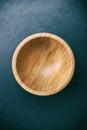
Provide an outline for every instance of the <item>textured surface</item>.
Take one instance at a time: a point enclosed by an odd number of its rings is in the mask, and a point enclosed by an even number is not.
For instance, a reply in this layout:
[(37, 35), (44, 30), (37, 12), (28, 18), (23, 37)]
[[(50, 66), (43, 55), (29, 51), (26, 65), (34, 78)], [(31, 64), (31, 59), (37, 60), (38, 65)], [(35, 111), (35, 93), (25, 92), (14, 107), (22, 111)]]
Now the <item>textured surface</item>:
[[(49, 130), (53, 129), (56, 130), (78, 130), (87, 129), (87, 124), (86, 126), (87, 120), (87, 60), (86, 62), (87, 56), (87, 3), (83, 0), (24, 0), (0, 0), (0, 126), (0, 130), (7, 129), (15, 130), (16, 129), (28, 129), (32, 130), (36, 128), (36, 129)], [(21, 88), (19, 86), (16, 82), (14, 78), (12, 73), (11, 66), (12, 56), (15, 49), (19, 42), (29, 35), (34, 34), (32, 33), (43, 32), (41, 31), (53, 33), (62, 37), (68, 42), (72, 49), (75, 55), (76, 63), (76, 68), (75, 73), (73, 79), (69, 85), (64, 90), (57, 94), (49, 97), (40, 97), (32, 95), (26, 92)]]

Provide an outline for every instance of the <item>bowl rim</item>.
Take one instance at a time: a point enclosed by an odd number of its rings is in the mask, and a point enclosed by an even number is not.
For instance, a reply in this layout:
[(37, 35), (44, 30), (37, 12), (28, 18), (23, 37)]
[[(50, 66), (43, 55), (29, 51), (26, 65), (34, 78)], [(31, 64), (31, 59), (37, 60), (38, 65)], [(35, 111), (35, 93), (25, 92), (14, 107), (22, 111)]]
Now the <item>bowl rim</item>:
[[(15, 50), (13, 54), (12, 61), (12, 71), (15, 78), (18, 83), (22, 88), (28, 92), (29, 92), (35, 95), (42, 96), (48, 96), (56, 93), (59, 92), (66, 87), (72, 78), (73, 75), (75, 70), (75, 58), (73, 53), (70, 47), (67, 43), (66, 41), (65, 41), (60, 37), (56, 35), (51, 33), (41, 32), (39, 33), (33, 34), (27, 37), (19, 43)], [(43, 92), (36, 90), (34, 90), (30, 88), (26, 85), (24, 84), (19, 75), (16, 68), (16, 60), (19, 53), (19, 52), (24, 45), (31, 40), (36, 38), (40, 38), (38, 37), (50, 37), (48, 38), (54, 39), (60, 42), (66, 49), (71, 59), (71, 67), (70, 71), (71, 70), (69, 75), (66, 81), (62, 83), (64, 84), (60, 85), (60, 87), (51, 91)]]

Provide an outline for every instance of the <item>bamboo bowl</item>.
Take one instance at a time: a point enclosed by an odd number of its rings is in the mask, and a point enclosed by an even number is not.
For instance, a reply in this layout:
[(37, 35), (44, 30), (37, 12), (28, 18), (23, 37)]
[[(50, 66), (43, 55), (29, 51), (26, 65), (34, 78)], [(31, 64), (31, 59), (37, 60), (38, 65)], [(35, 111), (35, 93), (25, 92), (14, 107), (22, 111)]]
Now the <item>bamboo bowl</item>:
[(16, 49), (13, 56), (12, 63), (12, 68), (14, 76), (17, 81), (22, 88), (31, 93), (36, 95), (40, 95), (44, 96), (53, 94), (58, 92), (64, 88), (70, 81), (73, 75), (75, 66), (75, 62), (74, 57), (72, 51), (68, 45), (64, 40), (57, 36), (53, 34), (47, 33), (38, 33), (28, 37), (21, 42)]

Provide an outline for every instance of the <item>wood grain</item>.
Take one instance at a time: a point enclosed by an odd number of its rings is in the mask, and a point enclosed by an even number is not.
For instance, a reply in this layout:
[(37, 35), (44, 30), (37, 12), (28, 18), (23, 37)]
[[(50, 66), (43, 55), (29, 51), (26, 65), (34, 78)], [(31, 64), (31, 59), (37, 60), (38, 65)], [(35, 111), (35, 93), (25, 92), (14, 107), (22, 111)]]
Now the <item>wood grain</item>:
[(72, 51), (68, 45), (64, 40), (57, 36), (52, 34), (46, 33), (40, 33), (29, 36), (25, 39), (19, 44), (14, 53), (12, 61), (12, 67), (13, 73), (17, 81), (20, 85), (23, 88), (29, 92), (30, 92), (37, 95), (42, 95), (44, 96), (53, 94), (60, 91), (61, 90), (68, 84), (71, 79), (73, 75), (75, 66), (75, 62), (74, 57)]

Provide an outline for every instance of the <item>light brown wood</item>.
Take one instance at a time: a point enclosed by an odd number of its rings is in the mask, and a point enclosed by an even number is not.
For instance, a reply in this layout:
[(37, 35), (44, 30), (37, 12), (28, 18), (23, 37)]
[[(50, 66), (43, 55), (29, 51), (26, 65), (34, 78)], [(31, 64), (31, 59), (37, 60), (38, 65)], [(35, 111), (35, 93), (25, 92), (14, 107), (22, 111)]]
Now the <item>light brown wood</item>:
[(53, 94), (58, 92), (64, 88), (69, 82), (71, 79), (73, 75), (75, 66), (75, 62), (74, 57), (72, 51), (66, 42), (61, 38), (55, 35), (47, 33), (40, 33), (29, 36), (25, 39), (19, 44), (14, 53), (12, 61), (12, 67), (13, 73), (17, 81), (20, 85), (23, 88), (29, 92), (37, 95), (41, 95), (44, 96)]

